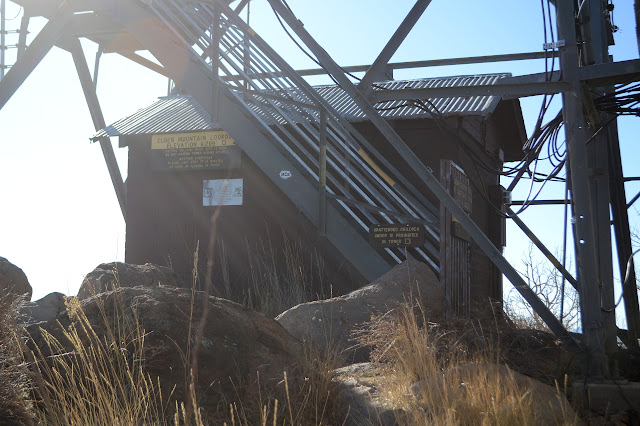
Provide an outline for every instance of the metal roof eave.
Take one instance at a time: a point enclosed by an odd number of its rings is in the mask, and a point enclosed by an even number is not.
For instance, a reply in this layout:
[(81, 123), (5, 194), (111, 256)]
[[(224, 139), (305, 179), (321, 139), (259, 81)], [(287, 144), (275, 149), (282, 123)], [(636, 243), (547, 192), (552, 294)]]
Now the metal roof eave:
[[(162, 97), (152, 104), (102, 129), (90, 138), (95, 141), (105, 137), (202, 131), (219, 129), (218, 125), (212, 122), (207, 111), (188, 95)], [(375, 83), (376, 87), (392, 90), (401, 89), (417, 89), (433, 87), (458, 87), (493, 84), (500, 79), (511, 76), (507, 73), (404, 80), (394, 80)], [(429, 99), (429, 104), (435, 106), (443, 116), (481, 116), (486, 117), (493, 113), (501, 100), (499, 96), (470, 96), (466, 97), (442, 98)], [(351, 122), (365, 122), (367, 118), (343, 89), (335, 85), (315, 86), (319, 94), (323, 97), (343, 116)], [(427, 119), (432, 115), (409, 101), (402, 100), (383, 101), (377, 105), (383, 118), (388, 120), (407, 119)]]

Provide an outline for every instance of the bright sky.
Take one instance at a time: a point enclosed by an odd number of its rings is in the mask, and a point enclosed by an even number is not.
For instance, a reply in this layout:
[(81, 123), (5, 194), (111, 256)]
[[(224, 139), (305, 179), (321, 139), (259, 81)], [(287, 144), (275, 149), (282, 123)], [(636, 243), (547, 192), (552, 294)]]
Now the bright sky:
[[(100, 263), (124, 259), (125, 226), (99, 146), (88, 142), (94, 130), (70, 54), (55, 47), (0, 112), (0, 255), (24, 269), (34, 289), (34, 300), (54, 291), (75, 295), (84, 276)], [(538, 51), (542, 50), (543, 30), (540, 2), (532, 0), (510, 1), (434, 0), (391, 62)], [(319, 8), (317, 2), (287, 0), (307, 29), (338, 63), (344, 66), (371, 63), (413, 5), (412, 0), (385, 1), (381, 0), (351, 1), (325, 0)], [(113, 54), (103, 55), (99, 73), (98, 92), (107, 125), (166, 95), (167, 79)], [(251, 0), (250, 24), (295, 68), (315, 68), (283, 34), (265, 0)], [(539, 60), (514, 63), (485, 64), (398, 71), (395, 78), (412, 78), (497, 72), (509, 72), (519, 75), (544, 71), (544, 62)], [(614, 22), (621, 29), (615, 34), (616, 45), (610, 49), (616, 60), (636, 59), (638, 55), (631, 1), (615, 1)], [(562, 208), (540, 207), (525, 211), (523, 218), (553, 251), (562, 245)], [(620, 123), (624, 169), (627, 176), (640, 176), (636, 138), (640, 132), (637, 119), (625, 118)], [(529, 242), (514, 226), (509, 226), (507, 256), (517, 268)], [(534, 97), (522, 100), (526, 129), (531, 133), (542, 99)], [(115, 138), (113, 142), (124, 177), (127, 165), (127, 150), (118, 148)], [(542, 193), (541, 198), (562, 197), (564, 184), (558, 184)], [(84, 41), (85, 52), (92, 70), (96, 45)], [(30, 42), (45, 20), (32, 20)], [(7, 18), (19, 14), (19, 8), (8, 2)], [(628, 199), (640, 189), (639, 184), (627, 184)], [(18, 18), (7, 22), (8, 30), (18, 29)], [(637, 210), (631, 209), (631, 217), (637, 222)], [(513, 199), (523, 199), (524, 193), (518, 192)], [(18, 40), (9, 35), (8, 44)], [(556, 115), (551, 110), (546, 121)]]

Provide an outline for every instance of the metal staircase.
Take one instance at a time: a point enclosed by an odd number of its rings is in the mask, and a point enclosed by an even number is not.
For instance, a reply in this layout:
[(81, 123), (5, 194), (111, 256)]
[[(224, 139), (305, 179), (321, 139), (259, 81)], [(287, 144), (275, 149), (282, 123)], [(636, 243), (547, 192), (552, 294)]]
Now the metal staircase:
[[(422, 193), (409, 183), (403, 172), (411, 171), (421, 188), (426, 188), (456, 219), (477, 245), (509, 280), (558, 337), (573, 351), (580, 352), (584, 349), (567, 331), (449, 192), (373, 107), (368, 96), (354, 86), (344, 72), (311, 36), (281, 0), (268, 0), (270, 4), (369, 120), (405, 165), (399, 171), (341, 116), (281, 58), (222, 0), (148, 0), (144, 3), (136, 0), (14, 0), (30, 12), (21, 19), (20, 38), (25, 41), (29, 16), (44, 16), (49, 20), (25, 50), (25, 42), (18, 41), (23, 53), (0, 82), (0, 110), (54, 45), (71, 51), (96, 129), (103, 128), (105, 124), (79, 39), (86, 36), (99, 44), (117, 42), (114, 51), (170, 78), (211, 114), (211, 118), (230, 134), (249, 157), (365, 278), (374, 280), (408, 255), (401, 249), (375, 250), (367, 241), (369, 225), (377, 223), (419, 222), (426, 225), (428, 239), (423, 247), (410, 251), (411, 255), (425, 261), (438, 271), (439, 225), (438, 212)], [(106, 141), (100, 141), (122, 210), (126, 212), (125, 192), (111, 145)], [(524, 84), (524, 93), (541, 93), (537, 86), (543, 76), (529, 75), (526, 80), (513, 79), (500, 90), (485, 93), (511, 93), (509, 85)], [(600, 65), (583, 67), (586, 74), (578, 73), (578, 66), (562, 86), (578, 87), (581, 76), (601, 75)], [(558, 2), (565, 30), (574, 26), (571, 20), (573, 12), (565, 2)], [(565, 61), (576, 62), (576, 49), (566, 49), (560, 53)], [(592, 351), (598, 330), (592, 327), (586, 353)], [(161, 65), (134, 53), (146, 48)], [(590, 316), (598, 319), (599, 301), (589, 304)], [(629, 73), (617, 67), (613, 74), (621, 78)]]
[[(148, 10), (160, 19), (192, 61), (198, 63), (198, 70), (212, 80), (205, 83), (212, 86), (217, 94), (208, 99), (203, 87), (184, 88), (202, 104), (210, 107), (213, 121), (217, 121), (294, 202), (332, 243), (367, 277), (373, 277), (406, 258), (406, 251), (397, 249), (387, 249), (378, 254), (367, 243), (368, 227), (373, 224), (386, 223), (419, 222), (425, 225), (428, 237), (425, 246), (412, 251), (412, 255), (428, 263), (437, 271), (439, 243), (438, 228), (438, 210), (388, 161), (274, 51), (226, 4), (210, 1), (153, 0), (145, 3)], [(287, 169), (273, 168), (273, 160), (265, 161), (265, 146), (256, 149), (255, 136), (241, 137), (247, 130), (247, 118), (251, 125), (287, 163)], [(301, 178), (307, 183), (304, 194), (292, 190), (290, 182)], [(244, 117), (244, 121), (229, 116), (230, 104)], [(295, 170), (291, 179), (282, 180), (278, 172)], [(182, 88), (184, 79), (176, 76), (175, 80)], [(151, 49), (156, 57), (164, 55)], [(159, 59), (167, 69), (171, 66)], [(352, 228), (352, 232), (343, 232), (348, 227)]]
[[(211, 114), (211, 118), (230, 134), (247, 155), (342, 254), (366, 279), (375, 279), (408, 256), (427, 262), (437, 273), (439, 250), (439, 210), (419, 191), (345, 119), (222, 0), (144, 0), (94, 0), (90, 7), (93, 12), (76, 15), (75, 10), (87, 10), (84, 6), (63, 2), (58, 8), (44, 1), (38, 13), (52, 17), (18, 63), (20, 67), (0, 85), (0, 109), (54, 43), (72, 52), (85, 92), (94, 103), (93, 112), (99, 108), (79, 44), (75, 38), (85, 28), (91, 31), (93, 18), (100, 17), (103, 26), (95, 29), (94, 34), (135, 39), (133, 50), (145, 48), (160, 62), (159, 71), (168, 76)], [(427, 240), (423, 247), (407, 250), (398, 248), (374, 249), (368, 242), (369, 225), (408, 222), (425, 224)], [(92, 115), (98, 129), (103, 121), (98, 113)], [(25, 36), (28, 17), (21, 27), (20, 36)], [(129, 58), (134, 52), (119, 52)], [(66, 25), (72, 17), (76, 25)]]

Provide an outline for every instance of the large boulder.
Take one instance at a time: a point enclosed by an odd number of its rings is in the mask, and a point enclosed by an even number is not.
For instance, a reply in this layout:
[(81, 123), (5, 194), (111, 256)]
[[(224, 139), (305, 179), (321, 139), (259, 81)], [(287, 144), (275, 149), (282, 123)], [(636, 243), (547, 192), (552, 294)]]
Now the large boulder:
[(412, 260), (400, 264), (371, 284), (340, 297), (300, 304), (279, 315), (276, 320), (293, 335), (321, 352), (337, 351), (342, 354), (346, 363), (366, 361), (370, 350), (365, 347), (356, 347), (353, 333), (376, 316), (397, 308), (404, 303), (419, 302), (424, 310), (428, 320), (437, 321), (444, 318), (445, 306), (445, 294), (436, 275), (426, 264)]
[(10, 262), (5, 257), (0, 257), (0, 294), (5, 301), (9, 302), (18, 297), (22, 297), (27, 301), (31, 299), (32, 293), (32, 288), (24, 272), (18, 267)]
[(53, 292), (36, 301), (26, 302), (19, 305), (18, 310), (18, 321), (24, 325), (46, 322), (53, 320), (66, 309), (65, 304), (65, 295), (58, 292)]
[[(130, 353), (135, 359), (144, 359), (145, 370), (154, 380), (158, 376), (163, 396), (171, 395), (167, 407), (175, 407), (175, 400), (185, 402), (190, 362), (189, 353), (197, 350), (198, 371), (196, 389), (199, 404), (206, 413), (215, 412), (218, 407), (227, 407), (230, 400), (245, 397), (245, 392), (256, 392), (263, 386), (281, 382), (283, 372), (288, 370), (292, 376), (302, 353), (302, 344), (274, 320), (233, 302), (211, 296), (205, 299), (204, 294), (198, 291), (193, 298), (190, 290), (165, 287), (143, 287), (121, 288), (81, 300), (70, 297), (67, 301), (67, 310), (48, 323), (34, 324), (27, 329), (45, 358), (54, 354), (47, 343), (47, 333), (51, 334), (63, 345), (63, 349), (56, 348), (57, 353), (75, 354), (79, 352), (65, 335), (65, 330), (78, 329), (85, 344), (95, 345), (95, 339), (107, 341), (106, 345)], [(195, 336), (205, 309), (208, 310), (200, 344), (195, 346)], [(84, 334), (83, 312), (93, 331)], [(145, 342), (141, 354), (136, 354), (135, 340)]]
[(148, 263), (143, 265), (137, 265), (118, 262), (111, 262), (98, 265), (93, 271), (86, 275), (77, 295), (78, 299), (84, 299), (100, 293), (114, 289), (116, 287), (134, 287), (138, 286), (149, 287), (154, 287), (163, 286), (184, 288), (185, 286), (177, 274), (173, 270), (169, 268)]

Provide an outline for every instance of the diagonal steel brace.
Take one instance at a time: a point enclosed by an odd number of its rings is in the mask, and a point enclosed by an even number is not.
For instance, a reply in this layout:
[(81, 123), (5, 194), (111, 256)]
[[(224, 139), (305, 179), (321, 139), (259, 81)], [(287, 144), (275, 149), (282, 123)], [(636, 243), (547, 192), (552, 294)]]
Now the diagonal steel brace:
[(573, 352), (583, 352), (582, 347), (533, 291), (519, 274), (462, 208), (439, 182), (432, 173), (393, 129), (389, 123), (383, 119), (367, 99), (349, 79), (340, 67), (306, 30), (304, 26), (280, 0), (267, 0), (270, 4), (311, 51), (322, 65), (338, 82), (344, 91), (349, 94), (363, 112), (434, 194), (456, 218), (476, 243), (498, 268), (503, 273), (549, 327), (554, 334)]

